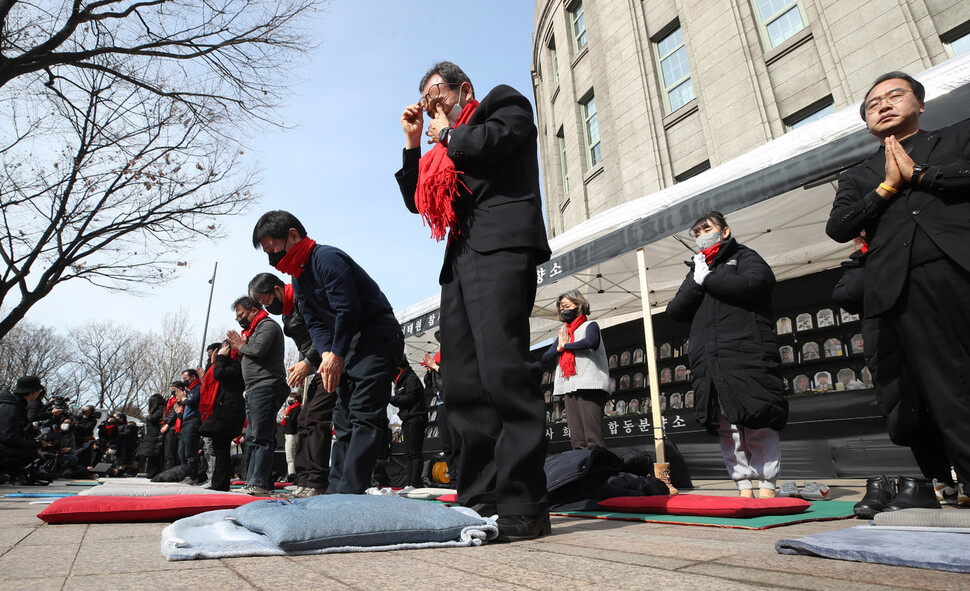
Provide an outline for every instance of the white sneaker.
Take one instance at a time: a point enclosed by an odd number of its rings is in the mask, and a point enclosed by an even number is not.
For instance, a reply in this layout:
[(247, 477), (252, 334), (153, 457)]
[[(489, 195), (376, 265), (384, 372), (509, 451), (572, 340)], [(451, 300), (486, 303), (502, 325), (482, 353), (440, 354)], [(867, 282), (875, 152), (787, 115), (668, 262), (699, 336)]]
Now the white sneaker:
[(963, 484), (961, 482), (958, 487), (958, 505), (961, 507), (970, 507), (970, 497), (965, 493)]
[(262, 487), (254, 485), (247, 485), (242, 488), (238, 491), (252, 496), (271, 496), (272, 492)]
[(309, 497), (321, 495), (325, 493), (325, 489), (310, 487), (297, 487), (297, 489), (290, 495), (294, 498), (309, 498)]
[(791, 498), (799, 496), (799, 491), (796, 482), (792, 481), (787, 481), (782, 483), (778, 489), (777, 497), (786, 497)]
[(830, 490), (827, 485), (813, 481), (808, 481), (802, 488), (799, 496), (803, 499), (817, 501), (826, 500), (829, 498)]
[(933, 478), (933, 484), (936, 495), (941, 505), (957, 505), (959, 501), (957, 488), (945, 484)]

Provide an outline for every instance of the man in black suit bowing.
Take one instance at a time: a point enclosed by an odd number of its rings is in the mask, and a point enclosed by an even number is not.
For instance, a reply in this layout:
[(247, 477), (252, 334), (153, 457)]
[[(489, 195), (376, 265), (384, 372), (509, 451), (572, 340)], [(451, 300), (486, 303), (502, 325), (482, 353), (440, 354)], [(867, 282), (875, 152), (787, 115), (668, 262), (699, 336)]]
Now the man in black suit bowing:
[[(842, 174), (826, 231), (829, 236), (843, 243), (853, 239), (865, 230), (869, 251), (865, 264), (864, 315), (877, 321), (887, 343), (896, 340), (903, 349), (907, 368), (932, 419), (940, 427), (945, 448), (964, 488), (970, 489), (970, 304), (970, 119), (930, 133), (919, 129), (919, 119), (924, 110), (924, 88), (918, 81), (901, 72), (891, 72), (878, 78), (859, 108), (871, 134), (880, 140), (881, 147), (860, 165)], [(884, 345), (866, 342), (867, 356)]]
[[(529, 100), (509, 86), (497, 86), (478, 103), (469, 77), (457, 65), (442, 61), (426, 73), (418, 87), (424, 98), (406, 108), (400, 121), (405, 134), (404, 166), (396, 175), (408, 210), (420, 214), (436, 239), (448, 238), (441, 277), (442, 374), (449, 420), (461, 439), (462, 451), (459, 467), (459, 502), (487, 515), (498, 513), (499, 541), (531, 539), (551, 532), (546, 504), (544, 402), (537, 379), (538, 365), (530, 353), (530, 317), (536, 294), (536, 265), (548, 260), (550, 254), (541, 213), (536, 146), (537, 133)], [(422, 158), (420, 149), (425, 112), (430, 119), (426, 135), (432, 147)]]

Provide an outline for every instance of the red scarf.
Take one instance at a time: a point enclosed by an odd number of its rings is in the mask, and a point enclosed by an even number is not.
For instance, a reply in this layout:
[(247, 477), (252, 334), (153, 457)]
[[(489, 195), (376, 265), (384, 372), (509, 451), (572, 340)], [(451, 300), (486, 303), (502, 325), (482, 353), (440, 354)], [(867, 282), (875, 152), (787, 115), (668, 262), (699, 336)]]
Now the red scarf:
[[(576, 374), (575, 355), (572, 351), (564, 349), (559, 358), (559, 364), (563, 378), (567, 379)], [(579, 315), (575, 320), (570, 323), (566, 324), (566, 327), (570, 343), (575, 341), (574, 333), (578, 327), (588, 320), (586, 315)], [(560, 343), (563, 345), (566, 343)]]
[(211, 365), (204, 375), (201, 384), (201, 390), (200, 401), (198, 406), (201, 417), (204, 422), (212, 413), (219, 386), (218, 382), (214, 377), (213, 368)]
[(707, 264), (710, 265), (716, 257), (719, 251), (720, 247), (722, 243), (718, 241), (718, 243), (706, 249), (699, 251), (704, 254)]
[[(248, 341), (248, 339), (254, 332), (259, 322), (268, 317), (268, 313), (265, 309), (261, 309), (250, 323), (249, 328), (242, 331), (241, 335)], [(235, 349), (231, 349), (230, 353), (231, 359), (238, 359), (238, 351)]]
[(307, 262), (316, 243), (308, 237), (304, 237), (290, 249), (280, 262), (276, 265), (276, 269), (295, 278), (299, 278), (303, 271), (303, 267)]
[[(173, 394), (167, 402), (166, 407), (166, 414), (170, 413), (177, 402), (177, 399)], [(181, 419), (177, 418), (175, 423), (174, 430), (177, 433), (179, 433), (181, 429)]]
[(288, 316), (292, 313), (294, 305), (294, 289), (292, 284), (286, 284), (284, 287), (283, 308), (282, 313), (284, 316)]
[(301, 403), (298, 401), (288, 406), (284, 414), (284, 416), (280, 424), (282, 426), (286, 426), (288, 417), (291, 411), (295, 408), (301, 406)]
[[(457, 178), (463, 172), (456, 170), (453, 162), (448, 155), (447, 148), (439, 142), (420, 159), (418, 183), (415, 195), (415, 205), (425, 224), (431, 227), (431, 237), (438, 241), (442, 241), (448, 230), (455, 231), (459, 230), (454, 210), (453, 203), (458, 194), (459, 183), (468, 190), (464, 183)], [(465, 105), (455, 125), (455, 129), (469, 120), (479, 104), (478, 100), (472, 100)]]
[[(440, 361), (441, 355), (439, 350), (433, 357), (435, 364), (440, 366)], [(422, 360), (420, 364), (421, 365), (429, 369), (431, 369), (430, 368), (426, 362)]]

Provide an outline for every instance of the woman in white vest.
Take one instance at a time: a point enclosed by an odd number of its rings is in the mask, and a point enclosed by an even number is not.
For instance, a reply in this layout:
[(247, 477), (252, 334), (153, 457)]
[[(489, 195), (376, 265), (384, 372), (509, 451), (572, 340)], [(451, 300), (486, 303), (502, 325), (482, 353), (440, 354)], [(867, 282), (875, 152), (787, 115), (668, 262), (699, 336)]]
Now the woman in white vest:
[(557, 307), (559, 318), (565, 325), (559, 329), (558, 337), (543, 356), (543, 363), (559, 360), (555, 371), (554, 396), (563, 395), (572, 448), (578, 449), (593, 445), (606, 447), (602, 433), (603, 406), (609, 395), (609, 371), (605, 347), (597, 323), (587, 320), (590, 309), (589, 302), (577, 289), (558, 296)]

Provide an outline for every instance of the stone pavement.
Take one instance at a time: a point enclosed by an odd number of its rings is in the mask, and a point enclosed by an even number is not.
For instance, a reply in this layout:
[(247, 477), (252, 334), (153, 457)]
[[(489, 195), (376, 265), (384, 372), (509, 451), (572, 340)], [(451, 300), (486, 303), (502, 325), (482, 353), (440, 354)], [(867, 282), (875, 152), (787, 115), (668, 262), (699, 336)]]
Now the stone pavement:
[[(32, 499), (0, 499), (0, 591), (31, 590), (189, 589), (197, 591), (264, 589), (355, 589), (366, 591), (381, 589), (552, 589), (558, 591), (620, 589), (696, 590), (761, 589), (924, 589), (936, 591), (970, 589), (970, 575), (776, 554), (774, 541), (857, 525), (857, 519), (799, 524), (760, 531), (553, 517), (553, 535), (536, 541), (466, 548), (287, 557), (264, 557), (166, 562), (160, 552), (160, 533), (166, 524), (46, 525), (35, 516), (44, 506), (28, 504)], [(834, 498), (855, 501), (864, 494), (864, 480), (828, 480)], [(732, 484), (725, 481), (695, 481), (697, 493), (735, 495)], [(12, 492), (78, 492), (80, 488), (55, 485), (47, 487), (0, 486), (0, 495)]]

